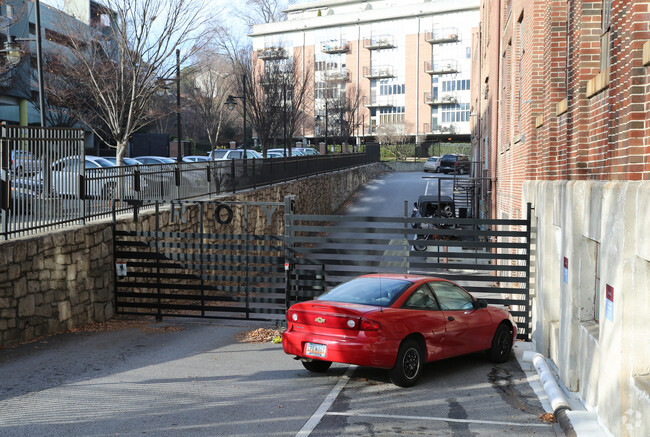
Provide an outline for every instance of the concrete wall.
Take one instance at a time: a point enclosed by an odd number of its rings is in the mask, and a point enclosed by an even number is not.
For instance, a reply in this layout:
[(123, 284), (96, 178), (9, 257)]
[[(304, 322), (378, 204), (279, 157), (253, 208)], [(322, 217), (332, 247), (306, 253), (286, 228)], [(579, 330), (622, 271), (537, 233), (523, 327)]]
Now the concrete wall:
[[(102, 221), (86, 227), (71, 227), (41, 235), (2, 242), (0, 244), (0, 348), (63, 331), (93, 321), (104, 321), (113, 317), (114, 287), (113, 229), (112, 221)], [(327, 214), (338, 210), (360, 186), (377, 176), (383, 170), (378, 163), (369, 166), (332, 173), (223, 197), (224, 200), (250, 201), (282, 201), (286, 195), (296, 195), (296, 212), (303, 214)], [(137, 226), (132, 221), (132, 215), (126, 215), (119, 219), (118, 227), (139, 228), (150, 226), (153, 220), (150, 213), (141, 213)], [(197, 217), (190, 211), (188, 217)]]
[(527, 201), (535, 207), (537, 234), (533, 335), (537, 350), (556, 362), (561, 380), (569, 390), (578, 394), (588, 407), (595, 408), (606, 427), (616, 436), (650, 436), (650, 339), (650, 232), (650, 182), (547, 181), (524, 183), (522, 212)]

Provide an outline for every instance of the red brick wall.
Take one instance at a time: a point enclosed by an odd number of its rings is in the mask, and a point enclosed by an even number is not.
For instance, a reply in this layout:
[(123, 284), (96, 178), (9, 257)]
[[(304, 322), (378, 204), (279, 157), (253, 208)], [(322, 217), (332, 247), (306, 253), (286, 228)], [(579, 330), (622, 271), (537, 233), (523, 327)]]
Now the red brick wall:
[[(480, 62), (492, 64), (491, 70), (484, 65), (475, 65), (481, 72), (481, 84), (474, 84), (477, 92), (486, 80), (491, 82), (496, 71), (499, 86), (490, 88), (484, 110), (498, 115), (498, 120), (481, 128), (496, 130), (489, 134), (497, 166), (490, 169), (495, 180), (496, 210), (493, 216), (504, 214), (515, 218), (521, 209), (522, 183), (526, 180), (650, 180), (650, 67), (643, 65), (643, 46), (650, 38), (650, 0), (612, 0), (609, 59), (610, 69), (601, 73), (602, 0), (511, 0), (499, 2), (482, 0), (481, 36), (487, 39), (481, 47), (491, 47), (492, 58), (482, 58)], [(489, 8), (501, 7), (497, 14), (498, 19), (489, 19)], [(560, 102), (566, 103), (566, 110), (557, 112)]]

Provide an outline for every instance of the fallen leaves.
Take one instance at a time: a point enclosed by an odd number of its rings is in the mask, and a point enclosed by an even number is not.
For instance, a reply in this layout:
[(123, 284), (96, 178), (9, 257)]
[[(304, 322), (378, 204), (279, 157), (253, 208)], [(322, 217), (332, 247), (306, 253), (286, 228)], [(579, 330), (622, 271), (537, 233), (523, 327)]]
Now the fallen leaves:
[(235, 335), (236, 342), (245, 343), (261, 343), (272, 342), (277, 343), (281, 342), (282, 332), (276, 329), (263, 328), (259, 328), (254, 330), (241, 332)]
[(540, 419), (545, 422), (550, 423), (556, 423), (556, 420), (553, 414), (554, 413), (544, 413), (537, 417)]

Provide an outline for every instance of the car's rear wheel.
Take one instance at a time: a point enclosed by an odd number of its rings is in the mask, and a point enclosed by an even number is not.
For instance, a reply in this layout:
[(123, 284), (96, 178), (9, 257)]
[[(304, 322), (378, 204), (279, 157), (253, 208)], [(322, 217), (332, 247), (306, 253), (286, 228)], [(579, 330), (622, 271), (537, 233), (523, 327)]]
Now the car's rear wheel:
[(464, 171), (463, 167), (459, 167), (458, 174), (460, 175), (464, 175)]
[(415, 339), (408, 339), (401, 344), (398, 353), (395, 365), (389, 372), (389, 377), (394, 384), (401, 387), (410, 387), (414, 385), (421, 375), (424, 364), (424, 354), (421, 346)]
[(497, 329), (492, 341), (492, 345), (488, 352), (488, 358), (495, 363), (503, 363), (507, 361), (513, 346), (513, 336), (511, 328), (502, 323)]
[(302, 361), (303, 366), (310, 372), (322, 373), (328, 370), (332, 363), (328, 361), (312, 360), (314, 361)]
[[(417, 251), (422, 252), (420, 251), (425, 251), (427, 247), (426, 245), (420, 244), (415, 243), (413, 246), (414, 250)], [(416, 239), (417, 240), (423, 241), (426, 240), (426, 236), (424, 235), (418, 235)]]

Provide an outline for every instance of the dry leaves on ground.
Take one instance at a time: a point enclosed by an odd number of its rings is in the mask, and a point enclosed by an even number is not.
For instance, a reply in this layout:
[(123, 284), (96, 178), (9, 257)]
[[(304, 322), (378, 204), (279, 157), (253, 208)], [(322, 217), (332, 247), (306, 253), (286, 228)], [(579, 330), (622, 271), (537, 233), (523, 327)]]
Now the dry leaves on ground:
[(546, 413), (539, 416), (538, 416), (542, 421), (550, 423), (556, 423), (556, 420), (553, 414), (551, 413)]
[(263, 328), (259, 328), (254, 330), (241, 332), (235, 335), (235, 339), (239, 342), (244, 343), (262, 343), (271, 342), (274, 338), (282, 336), (282, 331), (274, 329)]
[(128, 329), (140, 329), (143, 333), (172, 332), (179, 332), (184, 330), (184, 328), (179, 326), (168, 326), (170, 325), (159, 326), (153, 325), (154, 321), (131, 318), (124, 319), (120, 318), (118, 319), (113, 319), (103, 322), (92, 322), (70, 329), (69, 332), (76, 333), (93, 333), (114, 331)]

